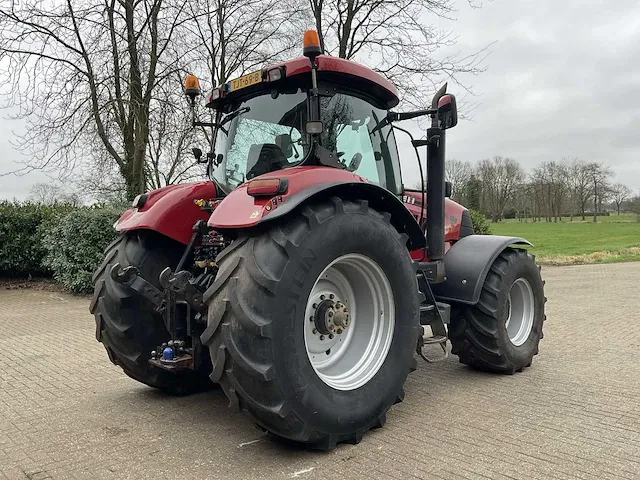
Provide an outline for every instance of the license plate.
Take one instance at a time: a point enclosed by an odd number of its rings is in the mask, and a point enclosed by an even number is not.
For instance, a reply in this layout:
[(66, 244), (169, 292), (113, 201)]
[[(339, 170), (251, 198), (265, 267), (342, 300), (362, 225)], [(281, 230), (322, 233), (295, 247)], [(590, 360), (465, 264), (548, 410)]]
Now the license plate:
[(230, 82), (230, 91), (234, 91), (253, 85), (257, 84), (262, 82), (262, 71), (257, 71), (246, 75), (244, 75), (236, 79), (232, 79)]

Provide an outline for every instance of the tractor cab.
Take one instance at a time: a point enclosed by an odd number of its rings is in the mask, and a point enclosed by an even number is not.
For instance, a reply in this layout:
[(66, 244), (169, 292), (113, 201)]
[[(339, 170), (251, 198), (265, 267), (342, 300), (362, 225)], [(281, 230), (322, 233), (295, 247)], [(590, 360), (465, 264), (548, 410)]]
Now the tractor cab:
[(258, 176), (291, 167), (321, 165), (347, 170), (398, 195), (402, 194), (399, 159), (393, 131), (387, 119), (389, 109), (398, 104), (397, 90), (384, 77), (365, 67), (346, 60), (317, 54), (312, 59), (301, 57), (242, 76), (214, 89), (209, 96), (206, 106), (214, 110), (212, 123), (193, 122), (197, 125), (211, 126), (214, 132), (209, 157), (211, 161), (210, 174), (213, 180), (227, 192)]

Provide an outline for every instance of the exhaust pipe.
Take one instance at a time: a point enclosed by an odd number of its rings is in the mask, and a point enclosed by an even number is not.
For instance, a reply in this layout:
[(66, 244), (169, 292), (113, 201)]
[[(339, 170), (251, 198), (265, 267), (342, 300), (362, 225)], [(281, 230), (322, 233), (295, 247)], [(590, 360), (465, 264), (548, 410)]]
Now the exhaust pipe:
[(427, 243), (429, 258), (432, 261), (442, 260), (444, 253), (444, 228), (445, 206), (445, 162), (444, 153), (445, 131), (437, 129), (437, 135), (429, 134), (432, 129), (428, 129), (428, 137), (431, 137), (427, 149)]
[[(431, 115), (432, 125), (427, 131), (427, 194), (427, 247), (430, 261), (442, 260), (444, 256), (444, 228), (445, 206), (445, 129), (439, 126), (437, 113)], [(439, 101), (446, 93), (447, 83), (434, 96), (432, 102), (432, 110), (437, 110)]]

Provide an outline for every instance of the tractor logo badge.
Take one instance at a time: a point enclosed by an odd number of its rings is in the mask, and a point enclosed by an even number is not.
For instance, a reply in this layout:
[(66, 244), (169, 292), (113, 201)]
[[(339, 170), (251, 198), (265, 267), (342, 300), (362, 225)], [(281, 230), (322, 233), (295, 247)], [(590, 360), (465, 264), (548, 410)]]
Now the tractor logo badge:
[(254, 219), (260, 216), (260, 210), (256, 210), (250, 215), (250, 219)]

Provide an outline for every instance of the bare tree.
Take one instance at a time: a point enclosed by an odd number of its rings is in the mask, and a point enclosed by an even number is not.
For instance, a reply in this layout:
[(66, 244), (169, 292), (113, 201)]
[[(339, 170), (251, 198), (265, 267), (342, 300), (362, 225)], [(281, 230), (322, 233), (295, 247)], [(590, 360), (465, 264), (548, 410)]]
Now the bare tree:
[(534, 222), (541, 221), (542, 215), (548, 220), (548, 210), (546, 201), (545, 188), (546, 183), (545, 172), (540, 168), (534, 168), (526, 188), (529, 199), (533, 220)]
[(489, 211), (493, 222), (495, 222), (502, 218), (507, 202), (513, 198), (518, 188), (522, 186), (525, 177), (523, 169), (516, 160), (497, 156), (491, 160), (487, 159), (481, 161), (478, 167), (478, 173), (482, 182), (483, 188), (483, 196), (485, 208)]
[(58, 203), (67, 203), (76, 206), (81, 204), (81, 197), (76, 193), (69, 193), (60, 185), (52, 182), (48, 183), (35, 183), (30, 189), (29, 194), (29, 199), (38, 203), (46, 205), (52, 205)]
[(187, 25), (190, 34), (186, 39), (197, 42), (192, 50), (193, 64), (204, 77), (210, 80), (213, 86), (221, 85), (234, 75), (241, 75), (249, 71), (259, 69), (263, 64), (282, 60), (286, 57), (290, 56), (293, 48), (300, 48), (301, 36), (300, 31), (303, 20), (303, 12), (300, 6), (289, 0), (205, 0), (198, 2), (189, 2), (188, 11), (190, 20)]
[(132, 197), (148, 188), (188, 178), (195, 171), (184, 161), (189, 136), (183, 98), (179, 98), (181, 78), (186, 71), (202, 72), (215, 84), (266, 61), (274, 60), (291, 43), (280, 33), (288, 24), (287, 3), (273, 0), (205, 0), (201, 3), (182, 0), (104, 0), (80, 4), (67, 0), (55, 0), (45, 3), (37, 0), (3, 3), (0, 7), (0, 54), (8, 67), (0, 72), (0, 92), (6, 94), (5, 107), (18, 108), (17, 117), (27, 119), (27, 132), (17, 143), (28, 156), (22, 172), (38, 169), (61, 172), (64, 176), (81, 168), (90, 177), (89, 159), (95, 161), (95, 169), (111, 177), (115, 173), (123, 179), (127, 197)]
[(552, 221), (556, 222), (561, 219), (563, 206), (565, 202), (569, 189), (569, 175), (568, 168), (565, 164), (552, 161), (548, 162), (544, 162), (534, 169), (531, 180), (534, 185), (534, 194), (541, 198), (537, 198), (539, 215), (544, 214), (548, 222)]
[(578, 159), (574, 159), (571, 163), (569, 168), (570, 188), (573, 199), (583, 220), (585, 220), (585, 212), (587, 203), (594, 197), (593, 184), (589, 168), (589, 164)]
[(611, 170), (602, 164), (593, 162), (586, 165), (589, 178), (592, 185), (594, 211), (593, 209), (593, 223), (597, 222), (597, 214), (601, 209), (601, 205), (604, 200), (607, 197), (609, 190), (607, 183), (608, 179), (612, 174)]
[(322, 50), (328, 53), (345, 59), (377, 61), (373, 67), (390, 79), (403, 93), (403, 99), (414, 106), (423, 106), (438, 83), (444, 78), (456, 78), (460, 74), (476, 74), (483, 71), (482, 63), (487, 52), (487, 48), (467, 55), (438, 56), (434, 53), (441, 48), (454, 46), (456, 40), (452, 32), (442, 30), (425, 23), (427, 17), (449, 17), (453, 12), (453, 0), (309, 0), (309, 6), (319, 33)]
[(74, 4), (69, 0), (44, 3), (38, 0), (25, 0), (0, 6), (0, 50), (10, 66), (4, 73), (4, 86), (10, 94), (9, 104), (21, 106), (18, 116), (27, 119), (28, 129), (20, 144), (33, 153), (38, 161), (26, 167), (71, 170), (83, 159), (83, 151), (97, 141), (116, 165), (125, 181), (129, 198), (145, 190), (145, 163), (150, 125), (150, 112), (156, 86), (176, 71), (176, 50), (172, 43), (174, 34), (185, 18), (183, 13), (188, 0), (106, 0), (96, 3)]
[(474, 169), (468, 161), (461, 161), (454, 159), (449, 159), (445, 165), (445, 172), (447, 180), (452, 183), (452, 199), (457, 202), (464, 203), (467, 186)]
[(637, 222), (640, 222), (640, 195), (636, 195), (629, 200), (629, 206), (632, 211), (637, 214)]
[[(200, 2), (190, 2), (186, 8), (187, 19), (176, 35), (176, 40), (190, 46), (189, 52), (184, 53), (182, 60), (186, 68), (198, 74), (207, 88), (225, 84), (230, 78), (258, 69), (265, 63), (276, 62), (292, 55), (293, 48), (299, 48), (301, 9), (295, 9), (289, 0), (204, 0)], [(206, 131), (193, 130), (188, 122), (189, 112), (181, 90), (174, 87), (182, 82), (177, 76), (168, 89), (166, 84), (158, 86), (159, 97), (163, 99), (152, 110), (150, 119), (153, 127), (150, 133), (146, 176), (149, 189), (204, 176), (205, 168), (192, 160), (191, 151), (192, 144), (209, 140)]]
[(617, 210), (617, 214), (620, 215), (620, 210), (621, 206), (631, 195), (631, 190), (625, 185), (621, 183), (617, 183), (611, 186), (611, 195), (616, 205)]

